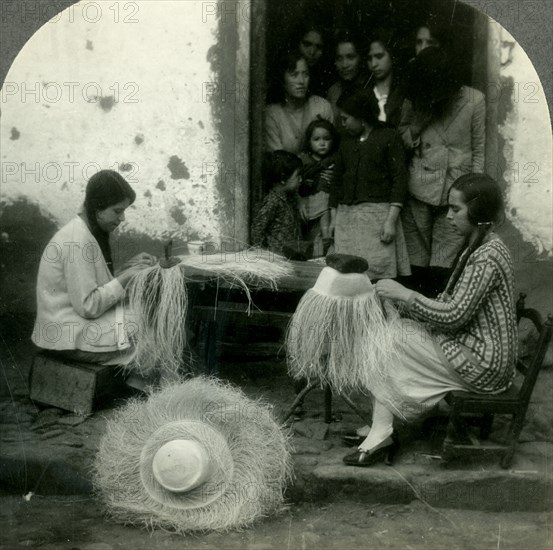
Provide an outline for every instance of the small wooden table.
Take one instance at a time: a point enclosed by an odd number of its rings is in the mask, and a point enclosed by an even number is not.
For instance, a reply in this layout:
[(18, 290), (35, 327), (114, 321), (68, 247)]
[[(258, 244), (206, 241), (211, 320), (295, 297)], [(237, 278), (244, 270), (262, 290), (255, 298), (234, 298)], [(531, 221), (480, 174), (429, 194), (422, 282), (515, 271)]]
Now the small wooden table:
[[(188, 270), (190, 290), (189, 294), (190, 320), (197, 325), (195, 331), (198, 338), (203, 327), (204, 352), (203, 357), (207, 373), (213, 374), (218, 372), (217, 348), (224, 335), (225, 326), (249, 326), (275, 327), (284, 332), (293, 313), (301, 297), (306, 290), (313, 287), (324, 265), (312, 262), (290, 261), (294, 270), (293, 274), (278, 281), (276, 290), (268, 288), (252, 289), (251, 293), (253, 304), (251, 308), (244, 291), (238, 286), (225, 281), (214, 279), (213, 273), (194, 268)], [(254, 346), (243, 352), (260, 351), (263, 346)], [(270, 350), (270, 346), (266, 346), (265, 351)]]

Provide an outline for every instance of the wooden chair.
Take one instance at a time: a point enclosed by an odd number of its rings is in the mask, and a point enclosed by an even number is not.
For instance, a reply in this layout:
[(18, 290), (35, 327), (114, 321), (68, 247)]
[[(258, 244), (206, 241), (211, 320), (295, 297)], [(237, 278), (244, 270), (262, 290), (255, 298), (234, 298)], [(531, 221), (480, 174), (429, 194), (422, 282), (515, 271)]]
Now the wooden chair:
[[(553, 317), (549, 314), (545, 323), (537, 310), (525, 307), (526, 294), (521, 293), (516, 305), (517, 320), (520, 326), (522, 319), (529, 319), (538, 331), (538, 342), (529, 360), (518, 359), (516, 365), (518, 375), (511, 388), (500, 394), (495, 395), (471, 393), (459, 391), (450, 392), (445, 401), (450, 405), (451, 409), (442, 455), (444, 460), (480, 451), (502, 453), (501, 468), (508, 468), (511, 464), (532, 393), (552, 335), (553, 327)], [(504, 444), (492, 443), (488, 441), (495, 414), (511, 415), (507, 438)], [(467, 430), (467, 424), (470, 418), (479, 420), (480, 428), (480, 440)]]

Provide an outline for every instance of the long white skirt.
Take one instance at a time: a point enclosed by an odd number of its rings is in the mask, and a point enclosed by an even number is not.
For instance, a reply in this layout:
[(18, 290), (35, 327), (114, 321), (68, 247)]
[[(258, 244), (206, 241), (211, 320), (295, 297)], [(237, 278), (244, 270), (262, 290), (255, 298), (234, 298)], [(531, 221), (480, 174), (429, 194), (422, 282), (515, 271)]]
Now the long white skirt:
[[(390, 410), (399, 409), (399, 416), (408, 420), (416, 418), (430, 411), (449, 391), (470, 391), (469, 387), (450, 365), (435, 340), (423, 327), (420, 323), (409, 319), (402, 319), (403, 329), (403, 337), (399, 343), (399, 354), (401, 359), (392, 372), (388, 373), (387, 381), (394, 387), (390, 389), (390, 395), (375, 395), (375, 398), (385, 404), (391, 404)], [(401, 403), (390, 403), (392, 395), (395, 402), (400, 395)]]

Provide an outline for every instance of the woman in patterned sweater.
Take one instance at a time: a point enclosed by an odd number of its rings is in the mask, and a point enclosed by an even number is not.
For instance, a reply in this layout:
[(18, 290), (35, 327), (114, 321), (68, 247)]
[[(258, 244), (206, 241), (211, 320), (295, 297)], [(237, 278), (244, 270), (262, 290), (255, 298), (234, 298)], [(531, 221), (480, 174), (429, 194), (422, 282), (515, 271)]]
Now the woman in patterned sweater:
[(402, 395), (402, 403), (392, 403), (389, 395), (375, 395), (372, 426), (359, 429), (358, 434), (366, 437), (356, 452), (343, 459), (347, 464), (367, 466), (386, 456), (390, 459), (398, 444), (393, 435), (393, 409), (399, 409), (404, 418), (412, 418), (436, 405), (451, 390), (461, 390), (488, 393), (499, 393), (508, 388), (512, 382), (517, 351), (516, 321), (513, 266), (509, 251), (503, 242), (492, 231), (493, 224), (501, 217), (503, 210), (501, 191), (494, 179), (481, 174), (467, 174), (457, 179), (449, 194), (449, 210), (447, 218), (457, 232), (465, 238), (465, 247), (459, 255), (452, 275), (444, 292), (436, 299), (429, 299), (391, 280), (381, 280), (376, 285), (376, 291), (381, 298), (389, 299), (406, 308), (412, 319), (404, 321), (404, 338), (400, 352), (403, 359), (394, 371), (389, 373), (390, 395)]

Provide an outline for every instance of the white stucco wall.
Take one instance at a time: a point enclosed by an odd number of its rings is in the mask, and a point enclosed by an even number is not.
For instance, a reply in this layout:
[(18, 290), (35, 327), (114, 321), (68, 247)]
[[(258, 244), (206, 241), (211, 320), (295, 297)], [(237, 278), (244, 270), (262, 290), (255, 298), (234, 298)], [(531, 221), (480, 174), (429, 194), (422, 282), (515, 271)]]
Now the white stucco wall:
[[(117, 168), (129, 181), (137, 193), (137, 202), (128, 210), (127, 220), (120, 230), (144, 232), (155, 238), (167, 235), (209, 239), (220, 234), (219, 203), (215, 187), (215, 171), (204, 168), (219, 159), (220, 143), (205, 87), (214, 77), (207, 53), (217, 41), (217, 19), (210, 8), (213, 2), (141, 0), (132, 2), (81, 2), (59, 14), (32, 36), (12, 65), (2, 89), (2, 117), (0, 122), (2, 173), (1, 201), (6, 205), (22, 197), (39, 205), (42, 212), (61, 225), (74, 216), (82, 203), (86, 181), (98, 168)], [(171, 157), (176, 171), (168, 168)]]
[(521, 233), (523, 238), (534, 245), (538, 253), (549, 257), (553, 256), (553, 144), (550, 114), (541, 83), (532, 63), (522, 48), (509, 32), (492, 20), (489, 24), (499, 26), (499, 34), (501, 42), (501, 63), (500, 74), (503, 79), (512, 79), (513, 88), (510, 100), (512, 106), (504, 123), (500, 126), (499, 131), (505, 140), (504, 153), (507, 169), (503, 174), (507, 182), (508, 216)]

